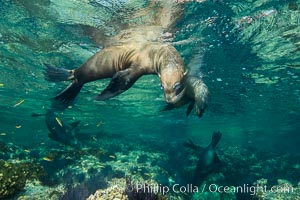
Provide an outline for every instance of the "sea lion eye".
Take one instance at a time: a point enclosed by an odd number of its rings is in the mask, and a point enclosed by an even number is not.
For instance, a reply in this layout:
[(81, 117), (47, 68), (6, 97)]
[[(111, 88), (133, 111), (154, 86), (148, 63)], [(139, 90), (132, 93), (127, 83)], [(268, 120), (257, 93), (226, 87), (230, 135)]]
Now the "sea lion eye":
[(181, 84), (178, 82), (173, 85), (173, 89), (177, 91), (178, 90), (181, 88)]

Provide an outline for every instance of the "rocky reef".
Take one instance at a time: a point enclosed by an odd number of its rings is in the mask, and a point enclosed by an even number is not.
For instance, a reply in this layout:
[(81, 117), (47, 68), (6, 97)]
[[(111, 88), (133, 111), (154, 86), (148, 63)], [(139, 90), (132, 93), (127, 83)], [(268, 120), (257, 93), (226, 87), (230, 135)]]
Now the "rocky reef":
[(9, 162), (2, 160), (0, 160), (0, 198), (6, 198), (15, 194), (22, 190), (25, 186), (27, 180), (31, 180), (38, 179), (43, 176), (45, 176), (45, 174), (43, 170), (39, 165), (30, 163), (15, 163)]
[(99, 190), (96, 191), (95, 194), (90, 195), (88, 199), (86, 200), (166, 200), (169, 198), (168, 197), (157, 192), (153, 192), (150, 188), (152, 186), (145, 184), (147, 183), (143, 184), (143, 188), (138, 189), (132, 181), (128, 178), (125, 179), (115, 179), (111, 182), (111, 186), (105, 189)]
[(90, 195), (87, 200), (111, 200), (115, 199), (122, 200), (128, 200), (128, 196), (124, 193), (124, 188), (121, 188), (117, 186), (112, 186), (106, 189), (101, 189), (96, 191), (95, 194)]

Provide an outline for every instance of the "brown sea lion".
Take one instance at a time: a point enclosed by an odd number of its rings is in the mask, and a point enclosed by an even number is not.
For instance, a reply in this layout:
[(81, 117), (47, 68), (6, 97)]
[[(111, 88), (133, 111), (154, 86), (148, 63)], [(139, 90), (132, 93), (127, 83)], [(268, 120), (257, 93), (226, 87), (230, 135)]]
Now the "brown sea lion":
[(186, 87), (184, 95), (180, 100), (174, 104), (169, 104), (162, 110), (169, 110), (173, 109), (177, 107), (180, 107), (186, 104), (190, 103), (187, 109), (186, 114), (188, 116), (194, 107), (194, 104), (196, 108), (196, 112), (197, 116), (201, 117), (206, 109), (208, 105), (209, 99), (209, 92), (207, 87), (200, 77), (188, 75), (186, 77)]
[(165, 99), (167, 103), (175, 104), (179, 102), (185, 92), (185, 70), (183, 60), (174, 47), (168, 44), (145, 42), (147, 43), (135, 44), (129, 44), (117, 46), (113, 46), (105, 48), (91, 57), (82, 65), (78, 68), (73, 70), (58, 68), (47, 65), (45, 73), (45, 79), (49, 81), (56, 82), (60, 81), (71, 80), (72, 82), (68, 87), (54, 98), (65, 104), (72, 102), (79, 92), (84, 84), (96, 80), (108, 78), (112, 78), (109, 84), (96, 98), (96, 100), (105, 100), (113, 97), (127, 90), (135, 83), (137, 79), (144, 75), (151, 74), (156, 74), (160, 77), (161, 85), (164, 91)]

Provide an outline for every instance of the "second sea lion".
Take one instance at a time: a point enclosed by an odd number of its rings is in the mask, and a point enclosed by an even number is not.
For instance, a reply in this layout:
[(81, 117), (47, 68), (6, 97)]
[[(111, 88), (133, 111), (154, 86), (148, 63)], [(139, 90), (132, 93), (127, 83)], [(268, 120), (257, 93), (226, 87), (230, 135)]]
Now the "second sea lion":
[(83, 85), (89, 82), (107, 78), (112, 78), (109, 84), (95, 99), (98, 100), (105, 100), (113, 97), (129, 89), (141, 76), (149, 74), (157, 74), (160, 79), (166, 102), (172, 104), (179, 103), (185, 92), (185, 70), (183, 60), (175, 48), (168, 44), (146, 42), (139, 44), (126, 44), (118, 46), (113, 46), (105, 48), (91, 57), (82, 65), (78, 69), (69, 70), (62, 68), (58, 68), (47, 65), (46, 64), (45, 79), (52, 82), (71, 80), (71, 84), (54, 98), (65, 104), (68, 104), (72, 102), (80, 91)]
[(177, 107), (180, 107), (184, 105), (189, 103), (189, 105), (186, 112), (187, 117), (195, 106), (197, 116), (201, 117), (206, 109), (208, 105), (210, 96), (209, 91), (206, 85), (202, 80), (202, 79), (196, 76), (187, 75), (185, 85), (186, 83), (186, 87), (184, 95), (181, 99), (181, 100), (177, 102), (174, 104), (169, 104), (162, 110), (169, 110), (173, 109)]
[(192, 184), (199, 185), (202, 183), (209, 174), (214, 172), (221, 168), (221, 162), (216, 152), (216, 147), (220, 140), (222, 136), (222, 133), (218, 131), (215, 132), (213, 132), (211, 142), (207, 147), (203, 148), (197, 145), (191, 140), (188, 140), (190, 141), (184, 143), (184, 146), (190, 148), (194, 150), (198, 153), (198, 160), (194, 175), (192, 182)]

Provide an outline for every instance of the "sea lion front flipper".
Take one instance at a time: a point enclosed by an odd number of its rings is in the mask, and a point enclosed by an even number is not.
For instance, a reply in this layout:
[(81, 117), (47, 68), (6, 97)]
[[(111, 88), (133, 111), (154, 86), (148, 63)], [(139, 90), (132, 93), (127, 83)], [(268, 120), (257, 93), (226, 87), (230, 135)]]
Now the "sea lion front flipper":
[(33, 113), (32, 112), (31, 117), (36, 117), (45, 116), (45, 114), (37, 113)]
[(138, 70), (133, 68), (130, 68), (123, 70), (116, 73), (113, 77), (109, 84), (100, 94), (95, 97), (95, 99), (99, 101), (103, 101), (118, 95), (124, 92), (130, 88), (137, 80), (141, 75), (138, 71)]
[(191, 149), (197, 152), (202, 151), (205, 149), (201, 147), (202, 146), (196, 145), (190, 138), (189, 140), (183, 143), (183, 146)]
[(79, 120), (71, 123), (70, 124), (71, 130), (75, 129), (81, 121)]
[(193, 109), (195, 104), (195, 101), (192, 101), (189, 105), (186, 112), (186, 116), (190, 116), (189, 115)]
[(159, 111), (165, 111), (174, 109), (176, 107), (172, 104), (167, 104), (164, 108)]

